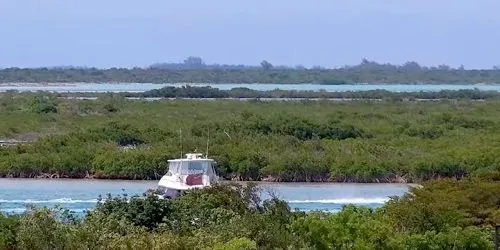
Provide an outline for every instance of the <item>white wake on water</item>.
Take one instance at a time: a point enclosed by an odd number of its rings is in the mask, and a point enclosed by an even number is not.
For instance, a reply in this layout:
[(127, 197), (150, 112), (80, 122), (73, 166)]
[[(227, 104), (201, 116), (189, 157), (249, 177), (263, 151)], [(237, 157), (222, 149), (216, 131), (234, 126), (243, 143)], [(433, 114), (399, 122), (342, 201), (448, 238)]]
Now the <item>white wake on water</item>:
[(59, 199), (41, 200), (33, 200), (29, 199), (21, 200), (8, 200), (0, 199), (0, 204), (3, 203), (18, 203), (31, 204), (50, 203), (96, 203), (99, 201), (96, 199), (82, 200), (67, 198), (57, 198)]
[[(7, 213), (20, 214), (25, 212), (29, 209), (25, 208), (0, 208), (0, 212)], [(76, 213), (83, 213), (87, 211), (89, 209), (80, 209), (70, 208), (69, 211)]]
[[(391, 199), (387, 197), (376, 197), (374, 198), (347, 198), (329, 199), (307, 200), (288, 200), (287, 202), (292, 204), (296, 203), (313, 203), (336, 204), (381, 204), (385, 203)], [(67, 198), (57, 198), (59, 199), (39, 200), (26, 199), (24, 200), (10, 200), (0, 199), (0, 203), (22, 203), (26, 204), (61, 203), (97, 203), (99, 199), (90, 199), (86, 200)]]
[(383, 204), (390, 200), (390, 198), (386, 197), (377, 197), (373, 198), (348, 198), (330, 199), (308, 200), (290, 200), (287, 202), (293, 204), (306, 203), (313, 203), (334, 204)]

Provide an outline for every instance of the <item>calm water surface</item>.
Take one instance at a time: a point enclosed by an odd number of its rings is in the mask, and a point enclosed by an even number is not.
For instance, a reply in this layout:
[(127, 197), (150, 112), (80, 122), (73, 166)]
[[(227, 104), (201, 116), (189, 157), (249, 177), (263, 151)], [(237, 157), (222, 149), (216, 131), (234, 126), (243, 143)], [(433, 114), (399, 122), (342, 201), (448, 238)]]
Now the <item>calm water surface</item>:
[[(108, 193), (114, 195), (124, 194), (133, 195), (140, 195), (148, 189), (155, 188), (157, 181), (121, 181), (99, 180), (62, 180), (18, 179), (0, 179), (0, 212), (9, 213), (20, 213), (25, 211), (27, 205), (44, 206), (51, 207), (59, 205), (78, 213), (94, 208), (98, 201), (99, 194), (105, 197)], [(304, 211), (321, 210), (333, 212), (339, 211), (345, 204), (353, 204), (375, 208), (381, 206), (392, 196), (400, 196), (407, 192), (409, 186), (405, 184), (313, 184), (291, 183), (284, 184), (278, 183), (260, 183), (262, 190), (262, 197), (266, 198), (270, 192), (289, 202), (292, 208)]]
[[(322, 90), (333, 92), (358, 91), (364, 91), (381, 89), (394, 92), (416, 92), (420, 91), (433, 92), (444, 90), (479, 89), (485, 91), (500, 91), (500, 84), (496, 85), (464, 84), (459, 85), (453, 84), (442, 84), (438, 85), (426, 84), (416, 85), (418, 84), (360, 84), (338, 85), (302, 84), (188, 84), (192, 86), (209, 86), (223, 90), (226, 90), (238, 87), (243, 87), (256, 90), (272, 90), (276, 89), (289, 90), (315, 91)], [(102, 83), (98, 84), (86, 83), (62, 84), (32, 84), (21, 83), (17, 84), (0, 84), (0, 92), (4, 92), (8, 90), (29, 91), (36, 91), (41, 90), (55, 92), (142, 92), (154, 89), (157, 89), (168, 86), (182, 86), (186, 84), (163, 84), (141, 83), (110, 83), (106, 84)]]

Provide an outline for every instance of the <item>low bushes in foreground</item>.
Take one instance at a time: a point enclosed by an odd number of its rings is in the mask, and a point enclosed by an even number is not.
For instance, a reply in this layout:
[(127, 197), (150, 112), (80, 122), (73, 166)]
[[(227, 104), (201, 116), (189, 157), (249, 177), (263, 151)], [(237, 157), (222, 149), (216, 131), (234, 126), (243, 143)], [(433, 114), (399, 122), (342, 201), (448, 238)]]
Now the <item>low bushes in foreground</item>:
[[(58, 210), (36, 209), (20, 216), (10, 216), (0, 215), (0, 249), (7, 249), (493, 249), (492, 225), (499, 222), (499, 198), (500, 183), (477, 180), (449, 181), (449, 180), (427, 183), (420, 189), (414, 189), (408, 194), (399, 199), (394, 199), (382, 208), (375, 210), (346, 205), (341, 212), (334, 214), (315, 212), (307, 214), (291, 210), (285, 202), (277, 198), (261, 201), (258, 194), (259, 190), (253, 185), (243, 186), (236, 184), (219, 185), (211, 188), (189, 192), (175, 200), (160, 200), (153, 194), (130, 198), (111, 197), (100, 204), (83, 219), (76, 219)], [(481, 196), (468, 200), (477, 194)]]

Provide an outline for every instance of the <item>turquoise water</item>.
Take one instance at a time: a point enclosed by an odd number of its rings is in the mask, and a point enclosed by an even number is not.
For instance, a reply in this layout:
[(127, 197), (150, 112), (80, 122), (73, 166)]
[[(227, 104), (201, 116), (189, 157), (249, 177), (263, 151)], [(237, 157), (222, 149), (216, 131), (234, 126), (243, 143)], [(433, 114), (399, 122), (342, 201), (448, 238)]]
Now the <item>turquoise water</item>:
[[(126, 181), (104, 180), (66, 180), (28, 179), (0, 179), (0, 212), (7, 213), (22, 213), (28, 205), (52, 207), (58, 205), (78, 213), (83, 213), (94, 208), (98, 201), (99, 194), (105, 197), (108, 193), (114, 195), (125, 194), (130, 195), (140, 195), (148, 189), (156, 188), (157, 181)], [(341, 184), (331, 183), (327, 184), (279, 183), (260, 183), (263, 198), (269, 197), (270, 192), (287, 201), (292, 208), (304, 211), (310, 211), (319, 210), (333, 212), (339, 211), (343, 205), (352, 204), (374, 208), (380, 207), (392, 196), (400, 196), (407, 192), (409, 186), (404, 184)]]
[[(300, 90), (304, 91), (309, 90), (314, 91), (323, 90), (331, 92), (360, 91), (364, 91), (382, 89), (393, 92), (411, 92), (420, 91), (433, 92), (445, 90), (478, 89), (484, 91), (500, 91), (500, 85), (495, 85), (463, 84), (459, 85), (451, 84), (442, 84), (438, 85), (424, 84), (359, 84), (337, 85), (302, 84), (189, 84), (192, 86), (209, 86), (223, 90), (227, 90), (237, 87), (243, 87), (258, 90), (272, 90), (276, 89), (289, 90)], [(185, 84), (163, 84), (141, 83), (127, 83), (91, 84), (85, 83), (63, 84), (48, 84), (44, 85), (36, 84), (23, 84), (0, 84), (0, 93), (8, 90), (29, 91), (40, 91), (38, 90), (57, 92), (141, 92), (168, 86), (181, 86)]]

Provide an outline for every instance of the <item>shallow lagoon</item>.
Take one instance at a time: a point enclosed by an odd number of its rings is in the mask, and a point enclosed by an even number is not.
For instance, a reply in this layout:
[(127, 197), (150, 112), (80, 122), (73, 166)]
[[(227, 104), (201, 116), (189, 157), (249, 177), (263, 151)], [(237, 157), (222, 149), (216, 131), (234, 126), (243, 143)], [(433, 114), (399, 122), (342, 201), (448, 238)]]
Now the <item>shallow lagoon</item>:
[[(99, 195), (105, 197), (109, 194), (116, 195), (125, 194), (129, 196), (140, 195), (147, 190), (156, 187), (157, 181), (132, 181), (73, 179), (0, 179), (0, 212), (9, 213), (22, 213), (28, 204), (51, 207), (59, 205), (77, 213), (82, 213), (87, 210), (94, 208), (98, 201)], [(304, 211), (320, 210), (332, 212), (338, 212), (345, 204), (352, 204), (374, 208), (380, 207), (392, 196), (401, 196), (410, 189), (408, 184), (370, 184), (340, 183), (323, 183), (319, 184), (305, 183), (259, 183), (262, 189), (262, 198), (268, 197), (270, 192), (287, 201), (293, 209)]]

